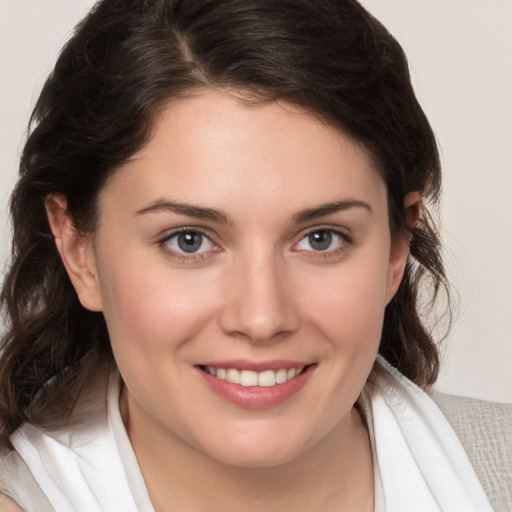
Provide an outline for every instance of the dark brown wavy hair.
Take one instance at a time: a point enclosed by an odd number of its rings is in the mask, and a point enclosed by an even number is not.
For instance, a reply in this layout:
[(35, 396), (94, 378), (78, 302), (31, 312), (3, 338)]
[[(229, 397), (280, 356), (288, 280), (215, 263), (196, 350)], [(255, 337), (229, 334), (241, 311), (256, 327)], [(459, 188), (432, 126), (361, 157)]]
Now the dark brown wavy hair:
[[(387, 30), (354, 0), (104, 0), (97, 3), (62, 50), (55, 67), (44, 86), (32, 115), (29, 134), (21, 159), (19, 177), (10, 203), (13, 227), (12, 257), (0, 297), (7, 326), (1, 342), (0, 375), (0, 442), (7, 443), (8, 436), (25, 421), (40, 423), (42, 414), (53, 409), (64, 421), (80, 392), (101, 369), (114, 369), (115, 364), (103, 315), (82, 308), (54, 244), (45, 210), (45, 198), (52, 193), (64, 194), (78, 233), (93, 233), (97, 219), (97, 196), (107, 178), (147, 142), (158, 111), (170, 100), (184, 96), (193, 89), (213, 87), (245, 92), (260, 102), (282, 100), (306, 107), (362, 144), (372, 156), (387, 185), (391, 233), (395, 238), (408, 229), (403, 205), (405, 193), (420, 190), (424, 203), (437, 204), (441, 181), (439, 157), (434, 134), (414, 94), (404, 52)], [(401, 286), (386, 309), (380, 354), (418, 385), (427, 386), (436, 380), (439, 364), (438, 347), (423, 322), (418, 305), (421, 278), (427, 277), (433, 297), (446, 286), (437, 232), (425, 207), (410, 241), (410, 256)]]

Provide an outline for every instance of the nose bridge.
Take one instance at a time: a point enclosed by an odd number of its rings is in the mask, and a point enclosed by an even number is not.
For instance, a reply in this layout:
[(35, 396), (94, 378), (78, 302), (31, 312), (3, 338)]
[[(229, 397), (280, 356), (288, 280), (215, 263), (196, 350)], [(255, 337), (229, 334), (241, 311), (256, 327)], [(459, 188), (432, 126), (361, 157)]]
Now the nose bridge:
[(272, 249), (265, 250), (260, 247), (257, 251), (248, 251), (236, 257), (230, 270), (228, 298), (222, 317), (222, 326), (225, 331), (242, 335), (256, 342), (264, 342), (273, 338), (278, 334), (293, 331), (297, 326), (298, 319), (292, 303), (290, 284), (287, 279), (286, 270), (283, 263), (279, 257)]

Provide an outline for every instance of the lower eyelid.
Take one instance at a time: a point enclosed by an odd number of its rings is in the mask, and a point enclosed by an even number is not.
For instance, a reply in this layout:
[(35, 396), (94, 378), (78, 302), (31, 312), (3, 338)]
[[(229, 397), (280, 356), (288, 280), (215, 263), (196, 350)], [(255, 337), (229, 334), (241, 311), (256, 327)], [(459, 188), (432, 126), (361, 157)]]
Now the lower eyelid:
[[(173, 250), (180, 253), (180, 255), (183, 250), (183, 254), (188, 254), (193, 255), (202, 254), (206, 252), (210, 252), (214, 244), (207, 236), (201, 234), (202, 239), (201, 240), (201, 247), (205, 244), (208, 246), (200, 252), (192, 252), (188, 253), (180, 248), (172, 247), (172, 251)], [(184, 233), (179, 233), (170, 237), (167, 242), (168, 243), (175, 240), (178, 244), (178, 237)]]
[[(311, 235), (315, 233), (324, 231), (330, 233), (336, 237), (340, 239), (339, 245), (344, 246), (351, 243), (351, 239), (348, 235), (341, 231), (336, 229), (325, 227), (318, 227), (303, 234), (299, 241), (294, 244), (294, 248), (301, 242), (306, 239)], [(342, 247), (336, 247), (338, 248), (328, 250), (320, 251), (322, 250), (315, 251), (314, 249), (308, 250), (304, 249), (305, 252), (322, 253), (331, 253), (336, 251), (342, 249)]]
[[(163, 248), (166, 252), (176, 258), (184, 260), (190, 260), (208, 258), (213, 253), (222, 252), (222, 249), (212, 240), (213, 239), (200, 228), (193, 228), (185, 227), (174, 230), (158, 240), (157, 244)], [(294, 243), (292, 249), (297, 247), (296, 252), (310, 253), (315, 256), (320, 256), (327, 257), (332, 256), (347, 249), (349, 245), (353, 243), (351, 236), (338, 229), (320, 226), (305, 232), (298, 241)], [(182, 250), (172, 248), (169, 243), (173, 238), (185, 233), (191, 233), (189, 232), (198, 233), (208, 241), (209, 247), (205, 250), (201, 252), (192, 252), (188, 253)], [(298, 244), (314, 233), (322, 231), (329, 232), (340, 240), (333, 249), (320, 250), (310, 249), (303, 249), (297, 248)]]
[[(205, 257), (212, 252), (218, 252), (215, 250), (217, 246), (210, 236), (201, 229), (199, 228), (185, 227), (183, 228), (179, 228), (171, 232), (157, 240), (157, 244), (161, 247), (168, 253), (175, 257), (182, 259), (196, 259), (201, 257)], [(199, 252), (192, 252), (188, 253), (185, 251), (172, 247), (170, 243), (180, 235), (186, 233), (196, 233), (201, 235), (204, 239), (208, 241), (209, 247), (205, 251)]]

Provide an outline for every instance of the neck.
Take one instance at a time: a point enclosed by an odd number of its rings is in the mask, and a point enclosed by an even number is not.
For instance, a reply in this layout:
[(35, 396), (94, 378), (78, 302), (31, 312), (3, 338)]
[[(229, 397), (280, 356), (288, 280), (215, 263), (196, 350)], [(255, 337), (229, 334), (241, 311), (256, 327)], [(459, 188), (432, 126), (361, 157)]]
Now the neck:
[(368, 434), (358, 410), (354, 407), (346, 421), (338, 425), (318, 443), (294, 459), (278, 466), (266, 467), (234, 467), (215, 460), (166, 432), (156, 425), (148, 425), (123, 394), (121, 408), (124, 422), (147, 486), (148, 492), (156, 512), (164, 511), (168, 512), (186, 510), (191, 512), (206, 510), (213, 512), (231, 510), (256, 512), (269, 510), (290, 509), (298, 512), (316, 510), (328, 511), (373, 511), (373, 464)]

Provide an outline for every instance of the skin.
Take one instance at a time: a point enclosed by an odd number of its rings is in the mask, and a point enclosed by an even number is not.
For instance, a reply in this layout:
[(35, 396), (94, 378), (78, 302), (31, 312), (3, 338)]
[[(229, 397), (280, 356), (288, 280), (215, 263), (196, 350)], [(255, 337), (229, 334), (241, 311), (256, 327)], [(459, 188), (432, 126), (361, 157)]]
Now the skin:
[[(158, 118), (151, 141), (104, 186), (99, 198), (99, 225), (92, 237), (77, 236), (63, 196), (48, 197), (47, 208), (58, 249), (84, 307), (105, 314), (115, 357), (125, 384), (121, 400), (123, 418), (156, 510), (273, 510), (280, 506), (297, 510), (348, 510), (373, 510), (373, 469), (368, 435), (355, 405), (378, 352), (384, 310), (400, 283), (408, 251), (406, 236), (393, 241), (389, 229), (386, 187), (366, 152), (351, 139), (305, 111), (288, 104), (245, 105), (225, 91), (205, 90), (170, 103)], [(316, 365), (305, 385), (289, 399), (273, 407), (251, 408), (233, 404), (213, 392), (200, 376), (197, 364), (230, 359), (304, 361)], [(184, 227), (206, 234), (198, 254), (181, 253), (174, 230)], [(220, 211), (225, 218), (197, 218), (189, 212), (154, 205), (172, 202)], [(326, 250), (318, 250), (309, 233), (331, 234), (332, 242)], [(356, 204), (334, 211), (319, 211), (317, 207), (342, 201)], [(418, 212), (419, 194), (407, 195), (405, 208)]]
[(2, 494), (0, 494), (0, 510), (3, 512), (23, 512), (22, 510), (13, 500), (6, 496)]

